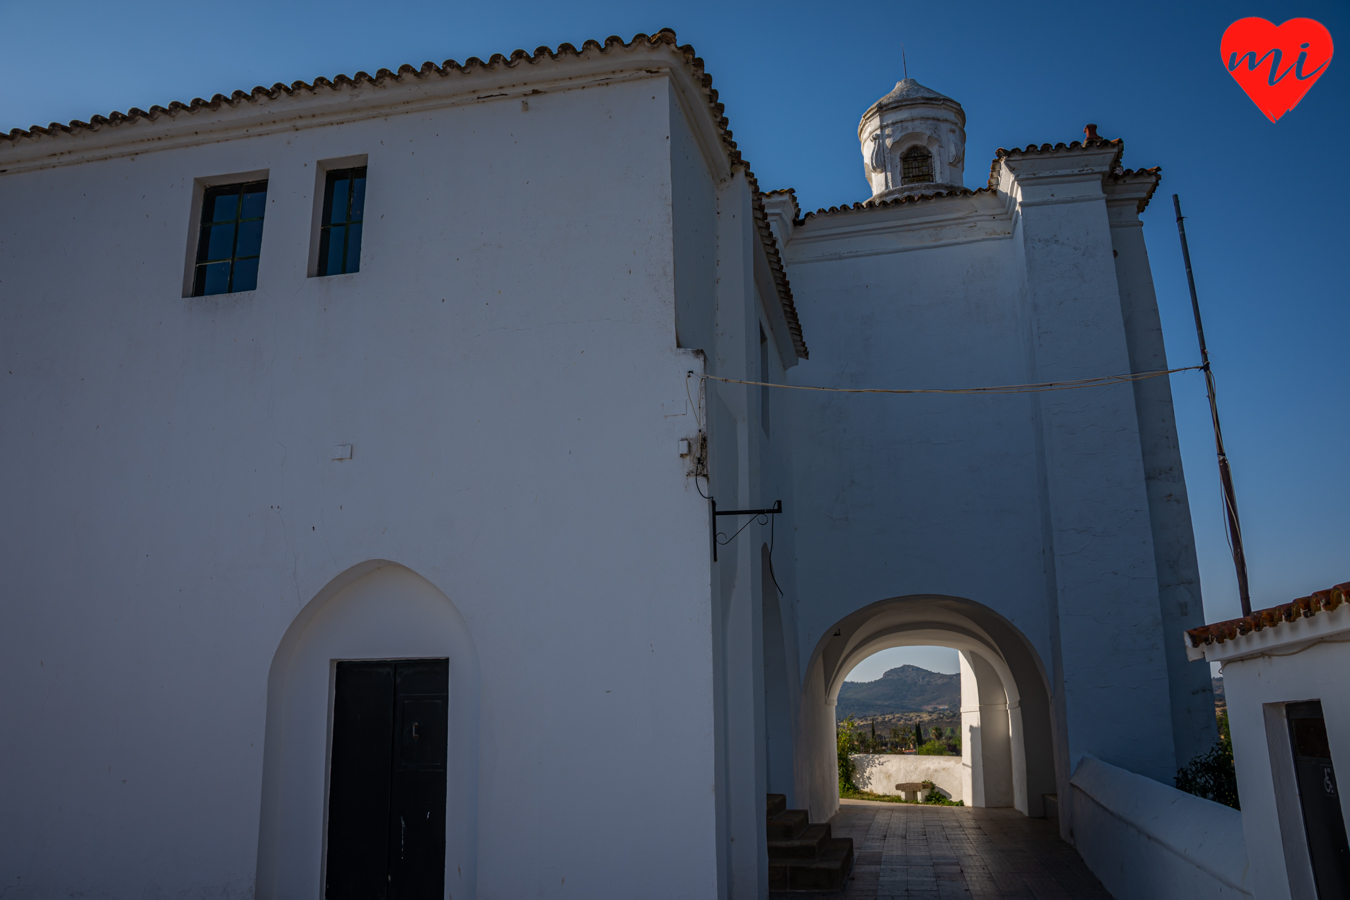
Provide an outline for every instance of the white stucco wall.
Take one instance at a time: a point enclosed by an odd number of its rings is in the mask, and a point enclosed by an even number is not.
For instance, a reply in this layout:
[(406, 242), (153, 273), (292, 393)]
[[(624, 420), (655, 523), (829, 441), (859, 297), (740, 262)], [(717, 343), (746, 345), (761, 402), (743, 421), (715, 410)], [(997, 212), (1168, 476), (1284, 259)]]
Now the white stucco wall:
[(897, 795), (896, 784), (930, 781), (951, 801), (962, 800), (969, 806), (969, 800), (963, 792), (964, 768), (960, 757), (932, 756), (912, 754), (856, 754), (851, 757), (857, 767), (854, 781), (860, 789), (878, 794)]
[[(1171, 636), (1203, 622), (1198, 563), (1191, 525), (1188, 495), (1174, 417), (1170, 379), (1162, 377), (1136, 381), (1132, 386), (1138, 423), (1158, 582), (1159, 605), (1164, 633)], [(1169, 367), (1138, 204), (1154, 188), (1151, 177), (1124, 175), (1108, 179), (1105, 184), (1112, 245), (1131, 372), (1162, 371)], [(1212, 688), (1207, 670), (1187, 662), (1184, 646), (1171, 638), (1163, 642), (1168, 677), (1175, 764), (1179, 768), (1210, 748), (1217, 738)], [(1164, 217), (1169, 211), (1166, 196), (1159, 196), (1150, 214)]]
[(1073, 834), (1075, 848), (1115, 900), (1198, 900), (1257, 897), (1249, 875), (1247, 850), (1241, 838), (1245, 814), (1086, 756), (1072, 778)]
[[(83, 893), (247, 896), (255, 889), (269, 665), (295, 615), (337, 575), (367, 560), (392, 560), (424, 578), (459, 609), (481, 661), (477, 890), (485, 896), (547, 895), (561, 885), (586, 895), (713, 896), (718, 892), (713, 683), (707, 511), (675, 446), (698, 431), (685, 401), (685, 372), (699, 362), (676, 346), (668, 143), (671, 104), (663, 76), (600, 87), (484, 102), (344, 122), (0, 176), (0, 271), (5, 272), (0, 323), (5, 472), (0, 535), (6, 602), (0, 612), (1, 760), (24, 778), (4, 781), (0, 866), (9, 897)], [(195, 178), (264, 170), (270, 182), (258, 291), (193, 300), (181, 297)], [(360, 273), (332, 278), (306, 278), (317, 160), (367, 153), (370, 175)], [(642, 782), (662, 771), (663, 814), (653, 819), (647, 794), (614, 792), (614, 784)], [(596, 753), (597, 734), (622, 719), (630, 753)], [(683, 861), (654, 880), (652, 859)], [(337, 443), (353, 444), (351, 460), (331, 460)]]

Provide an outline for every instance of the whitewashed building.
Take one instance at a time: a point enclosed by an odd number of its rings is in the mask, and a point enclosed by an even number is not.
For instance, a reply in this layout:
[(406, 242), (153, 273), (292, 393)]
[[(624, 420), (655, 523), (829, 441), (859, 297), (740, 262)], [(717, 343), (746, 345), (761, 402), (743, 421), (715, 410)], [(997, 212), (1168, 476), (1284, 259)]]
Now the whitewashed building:
[(1350, 895), (1350, 853), (1345, 824), (1350, 808), (1335, 772), (1350, 772), (1350, 697), (1342, 686), (1350, 667), (1350, 582), (1284, 604), (1256, 611), (1252, 615), (1189, 630), (1186, 650), (1194, 660), (1221, 663), (1250, 873), (1253, 895), (1264, 900), (1312, 900)]
[(1215, 738), (1209, 680), (1171, 636), (1202, 621), (1196, 564), (1167, 378), (1047, 393), (881, 395), (795, 391), (759, 383), (841, 388), (965, 388), (1067, 381), (1167, 369), (1140, 218), (1160, 180), (1158, 169), (1125, 170), (1122, 141), (1098, 138), (997, 153), (986, 186), (964, 188), (964, 113), (957, 102), (907, 80), (865, 113), (858, 133), (871, 202), (807, 214), (788, 191), (762, 193), (734, 141), (701, 60), (666, 33), (297, 84), (0, 136), (0, 325), (3, 500), (0, 504), (0, 762), (0, 892), (7, 896), (409, 896), (758, 897), (796, 875), (768, 861), (765, 793), (824, 821), (837, 809), (833, 700), (852, 665), (886, 646), (955, 646), (976, 685), (963, 693), (968, 802), (1054, 816), (1076, 842), (1070, 780), (1086, 759), (1160, 783)]

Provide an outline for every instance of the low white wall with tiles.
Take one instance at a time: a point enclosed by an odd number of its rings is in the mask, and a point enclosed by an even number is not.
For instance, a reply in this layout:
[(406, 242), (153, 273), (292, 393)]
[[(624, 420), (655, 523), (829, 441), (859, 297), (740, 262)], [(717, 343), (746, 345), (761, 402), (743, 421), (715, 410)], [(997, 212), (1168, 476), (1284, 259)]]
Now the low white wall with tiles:
[(860, 789), (878, 794), (896, 795), (900, 793), (895, 786), (901, 783), (931, 781), (951, 800), (963, 800), (962, 783), (962, 759), (958, 756), (937, 756), (910, 754), (855, 754), (850, 756), (856, 766), (855, 783)]
[(1253, 897), (1248, 874), (1248, 861), (1240, 812), (1089, 757), (1083, 757), (1072, 778), (1073, 839), (1082, 858), (1116, 900), (1202, 900)]

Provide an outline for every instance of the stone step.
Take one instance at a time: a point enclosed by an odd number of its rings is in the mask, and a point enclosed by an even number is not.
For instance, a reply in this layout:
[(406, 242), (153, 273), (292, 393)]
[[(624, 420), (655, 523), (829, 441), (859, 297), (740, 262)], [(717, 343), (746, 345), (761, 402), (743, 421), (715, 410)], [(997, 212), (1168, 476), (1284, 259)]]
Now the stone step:
[(786, 810), (767, 819), (766, 830), (768, 840), (790, 840), (799, 836), (809, 824), (809, 813), (805, 810)]
[(770, 860), (816, 860), (826, 848), (831, 838), (831, 826), (827, 824), (813, 824), (807, 826), (798, 837), (785, 840), (767, 840), (767, 855)]
[(854, 856), (852, 839), (828, 839), (819, 858), (811, 860), (769, 860), (769, 887), (771, 891), (832, 891), (841, 890), (846, 886), (853, 863)]
[(783, 812), (787, 809), (787, 800), (785, 794), (766, 794), (767, 808), (767, 816), (771, 818)]

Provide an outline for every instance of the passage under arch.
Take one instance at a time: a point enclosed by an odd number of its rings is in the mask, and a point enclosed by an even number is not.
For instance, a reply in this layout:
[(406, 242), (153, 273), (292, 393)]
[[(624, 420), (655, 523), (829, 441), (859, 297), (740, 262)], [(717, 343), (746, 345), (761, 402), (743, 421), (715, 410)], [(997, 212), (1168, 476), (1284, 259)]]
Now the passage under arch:
[[(839, 804), (833, 747), (836, 698), (844, 677), (859, 661), (883, 649), (907, 646), (943, 646), (961, 651), (963, 674), (970, 672), (971, 691), (963, 690), (963, 728), (968, 738), (976, 735), (964, 727), (986, 716), (990, 721), (980, 724), (981, 766), (994, 777), (971, 785), (972, 797), (987, 805), (1012, 805), (1031, 817), (1043, 815), (1043, 795), (1056, 793), (1059, 765), (1055, 756), (1049, 689), (1042, 663), (1027, 639), (1012, 624), (985, 605), (955, 597), (913, 596), (893, 598), (862, 607), (829, 627), (820, 638), (806, 670), (802, 696), (803, 750), (810, 761), (803, 766), (802, 792), (814, 816), (830, 816)], [(977, 742), (963, 739), (963, 753)]]

